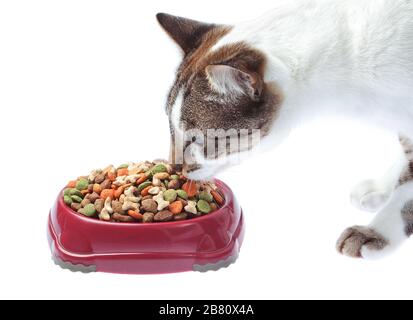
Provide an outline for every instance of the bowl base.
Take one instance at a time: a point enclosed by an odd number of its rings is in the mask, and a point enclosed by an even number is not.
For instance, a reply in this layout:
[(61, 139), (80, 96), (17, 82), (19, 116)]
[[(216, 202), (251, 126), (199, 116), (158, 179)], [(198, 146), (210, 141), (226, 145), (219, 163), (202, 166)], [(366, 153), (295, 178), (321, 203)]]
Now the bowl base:
[[(238, 258), (238, 255), (234, 255), (225, 260), (214, 263), (203, 265), (193, 264), (193, 271), (197, 272), (204, 273), (211, 271), (218, 271), (221, 269), (227, 268), (236, 262)], [(55, 264), (63, 269), (68, 270), (72, 272), (91, 273), (97, 272), (97, 267), (94, 265), (87, 266), (80, 264), (73, 264), (69, 262), (66, 262), (56, 256), (52, 256), (52, 259)]]

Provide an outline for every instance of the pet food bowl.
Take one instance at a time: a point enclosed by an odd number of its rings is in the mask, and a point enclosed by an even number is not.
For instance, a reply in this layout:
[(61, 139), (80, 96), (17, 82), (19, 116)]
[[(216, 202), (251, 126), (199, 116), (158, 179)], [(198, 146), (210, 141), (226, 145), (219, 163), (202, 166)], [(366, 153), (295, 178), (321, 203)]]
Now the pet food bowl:
[(50, 213), (48, 224), (48, 238), (54, 262), (58, 265), (71, 271), (90, 272), (103, 272), (127, 274), (155, 274), (194, 271), (204, 272), (229, 266), (237, 260), (244, 233), (244, 227), (242, 210), (229, 187), (219, 180), (215, 182), (225, 196), (225, 204), (218, 210), (208, 215), (186, 221), (144, 224), (105, 222), (82, 216), (65, 205), (61, 193)]

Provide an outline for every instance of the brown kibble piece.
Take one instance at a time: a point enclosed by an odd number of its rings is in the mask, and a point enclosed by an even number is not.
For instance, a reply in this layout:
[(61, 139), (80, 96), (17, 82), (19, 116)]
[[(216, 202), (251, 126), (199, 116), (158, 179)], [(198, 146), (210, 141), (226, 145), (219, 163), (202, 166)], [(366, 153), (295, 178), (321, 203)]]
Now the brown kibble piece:
[(165, 210), (158, 213), (154, 216), (154, 221), (159, 222), (167, 222), (172, 220), (174, 215), (173, 214), (173, 213), (167, 210)]
[(108, 179), (104, 180), (101, 184), (101, 186), (100, 184), (102, 190), (106, 189), (110, 189), (112, 185), (112, 182)]
[(136, 220), (131, 217), (132, 216), (127, 215), (123, 215), (118, 213), (114, 213), (112, 216), (113, 219), (117, 221), (124, 222), (129, 222), (127, 223), (133, 222)]
[(155, 217), (154, 213), (148, 212), (147, 212), (143, 214), (143, 223), (152, 223), (154, 220), (154, 215)]
[(143, 200), (142, 203), (141, 209), (145, 211), (145, 212), (149, 212), (156, 213), (157, 211), (157, 203), (152, 199), (145, 199), (147, 200)]
[(96, 176), (94, 183), (95, 181), (95, 184), (100, 184), (105, 181), (106, 177), (104, 173), (101, 173), (103, 174), (98, 174), (100, 175)]
[(88, 195), (88, 199), (92, 202), (90, 203), (95, 203), (96, 200), (100, 198), (99, 194), (94, 192), (94, 193)]
[(169, 181), (168, 185), (168, 189), (172, 189), (177, 190), (181, 187), (181, 184), (179, 180), (172, 180), (170, 181)]
[(154, 198), (151, 196), (153, 195), (148, 195), (144, 197), (143, 196), (142, 201), (143, 201)]
[(182, 221), (187, 219), (188, 218), (188, 214), (184, 212), (179, 214), (174, 215), (174, 220), (177, 221)]
[(96, 209), (98, 213), (101, 213), (102, 209), (103, 211), (104, 205), (104, 200), (103, 200), (99, 198), (99, 199), (96, 200), (94, 204)]
[(82, 207), (80, 203), (75, 203), (74, 201), (71, 205), (71, 209), (75, 211), (78, 211)]
[(122, 208), (122, 203), (120, 201), (115, 200), (113, 201), (112, 201), (111, 205), (113, 210), (115, 211), (113, 212), (120, 214), (124, 214), (125, 212)]
[(91, 203), (91, 201), (87, 198), (86, 198), (82, 200), (81, 205), (82, 207), (86, 207), (85, 206)]

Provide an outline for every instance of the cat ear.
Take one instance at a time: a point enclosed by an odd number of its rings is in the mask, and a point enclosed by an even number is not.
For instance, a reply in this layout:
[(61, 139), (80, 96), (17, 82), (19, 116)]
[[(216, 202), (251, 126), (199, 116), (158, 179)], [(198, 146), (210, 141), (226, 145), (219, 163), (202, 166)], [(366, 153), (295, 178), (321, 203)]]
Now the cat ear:
[(201, 44), (202, 36), (216, 26), (214, 25), (200, 22), (184, 18), (163, 13), (158, 13), (156, 17), (159, 23), (169, 36), (181, 47), (185, 54), (187, 54), (195, 49)]
[(206, 68), (206, 74), (213, 90), (222, 95), (230, 95), (232, 96), (247, 95), (256, 102), (261, 98), (263, 87), (263, 80), (259, 74), (254, 72), (248, 73), (227, 65), (211, 65)]

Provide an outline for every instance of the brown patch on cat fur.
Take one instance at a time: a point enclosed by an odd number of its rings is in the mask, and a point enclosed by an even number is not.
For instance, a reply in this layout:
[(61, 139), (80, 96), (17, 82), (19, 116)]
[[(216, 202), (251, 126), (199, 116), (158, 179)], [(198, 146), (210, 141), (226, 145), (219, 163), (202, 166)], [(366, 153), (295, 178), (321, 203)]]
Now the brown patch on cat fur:
[(411, 236), (413, 233), (413, 200), (409, 201), (403, 206), (403, 207), (401, 211), (403, 220), (405, 224), (405, 232), (407, 236)]
[(172, 107), (179, 89), (186, 89), (186, 100), (182, 108), (182, 123), (185, 130), (192, 129), (199, 129), (203, 131), (210, 129), (260, 129), (264, 137), (269, 131), (283, 98), (280, 89), (274, 84), (264, 84), (260, 101), (252, 101), (248, 95), (241, 95), (234, 101), (224, 98), (220, 99), (211, 87), (205, 70), (207, 66), (220, 64), (230, 66), (250, 74), (255, 74), (263, 80), (266, 63), (266, 57), (257, 50), (250, 48), (247, 44), (239, 43), (225, 46), (213, 52), (209, 52), (213, 45), (228, 32), (227, 28), (217, 27), (206, 34), (203, 43), (196, 51), (185, 58), (177, 74), (177, 79), (172, 91), (171, 99), (168, 106)]
[(365, 246), (371, 250), (381, 250), (388, 245), (388, 241), (382, 236), (374, 230), (367, 227), (356, 226), (351, 228), (346, 229), (340, 237), (337, 242), (336, 247), (339, 252), (347, 256), (357, 258), (362, 258), (361, 251), (362, 247)]
[(413, 145), (412, 141), (408, 138), (404, 136), (399, 136), (399, 140), (403, 148), (406, 158), (408, 161), (408, 165), (403, 171), (399, 179), (399, 186), (404, 184), (413, 180)]

